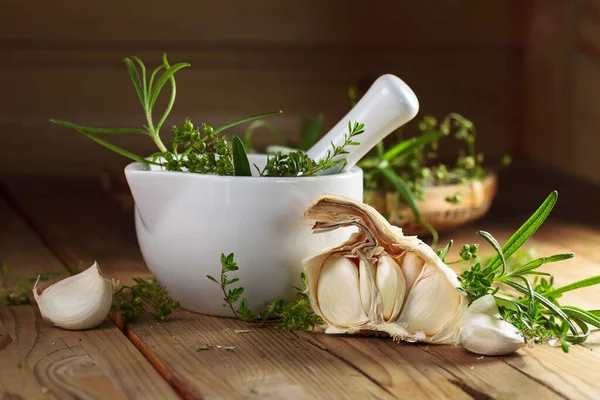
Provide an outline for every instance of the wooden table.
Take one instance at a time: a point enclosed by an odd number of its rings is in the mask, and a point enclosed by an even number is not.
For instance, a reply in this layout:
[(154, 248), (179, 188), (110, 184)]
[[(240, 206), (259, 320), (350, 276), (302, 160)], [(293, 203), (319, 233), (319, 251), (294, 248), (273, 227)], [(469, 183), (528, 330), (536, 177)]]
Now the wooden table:
[[(560, 349), (543, 346), (522, 349), (517, 354), (504, 357), (479, 357), (454, 346), (398, 344), (386, 338), (331, 336), (318, 332), (284, 332), (271, 328), (253, 328), (237, 320), (204, 316), (180, 310), (166, 323), (158, 323), (150, 317), (131, 324), (108, 320), (97, 329), (80, 332), (63, 331), (42, 321), (35, 305), (0, 308), (0, 393), (3, 399), (94, 399), (249, 398), (290, 399), (317, 398), (321, 399), (520, 398), (552, 399), (557, 398), (600, 398), (600, 335), (594, 333), (584, 345), (573, 346), (566, 355)], [(0, 197), (0, 260), (26, 274), (60, 270), (81, 262), (85, 267), (97, 259), (106, 275), (127, 283), (134, 276), (147, 276), (148, 272), (137, 247), (131, 215), (105, 193), (97, 182), (18, 179), (5, 179)], [(531, 241), (541, 256), (573, 250), (577, 255), (574, 259), (550, 265), (546, 270), (555, 273), (559, 284), (600, 273), (600, 230), (552, 219)], [(591, 308), (600, 308), (600, 296), (597, 288), (589, 288), (564, 296), (569, 303)], [(500, 240), (505, 240), (519, 224), (517, 220), (477, 222), (476, 228), (489, 230)], [(453, 235), (457, 244), (480, 242), (472, 226)], [(212, 350), (198, 351), (200, 345), (215, 346)], [(234, 351), (216, 346), (234, 346)]]

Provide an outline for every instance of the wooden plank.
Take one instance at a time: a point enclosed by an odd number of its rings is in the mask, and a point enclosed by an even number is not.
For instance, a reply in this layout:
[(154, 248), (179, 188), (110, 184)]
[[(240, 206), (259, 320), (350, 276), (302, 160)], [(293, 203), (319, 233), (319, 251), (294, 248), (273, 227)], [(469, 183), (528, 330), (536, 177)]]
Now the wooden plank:
[(531, 396), (542, 396), (553, 399), (561, 396), (505, 363), (503, 358), (491, 357), (480, 359), (458, 347), (446, 345), (431, 346), (402, 343), (396, 343), (387, 338), (337, 337), (318, 333), (302, 332), (300, 335), (309, 337), (335, 354), (356, 366), (382, 384), (400, 398), (429, 398), (433, 399), (446, 398), (531, 398)]
[[(160, 324), (151, 318), (124, 327), (126, 333), (133, 343), (184, 397), (240, 398), (258, 394), (273, 398), (304, 398), (325, 397), (394, 398), (387, 391), (351, 366), (293, 334), (271, 329), (260, 329), (244, 334), (236, 334), (234, 330), (247, 329), (247, 324), (234, 320), (213, 318), (182, 311), (176, 313), (168, 323)], [(33, 190), (22, 197), (16, 187), (21, 185), (10, 185), (11, 191), (50, 244), (67, 265), (79, 259), (87, 263), (97, 258), (106, 275), (126, 282), (139, 273), (143, 263), (136, 247), (132, 242), (133, 238), (124, 239), (127, 233), (131, 234), (131, 220), (125, 219), (117, 206), (95, 183), (81, 182), (77, 185), (80, 195), (67, 199), (58, 193), (72, 192), (72, 187), (48, 180), (27, 188)], [(215, 347), (209, 351), (198, 351), (198, 347), (204, 343)], [(49, 195), (42, 204), (34, 198), (45, 193)], [(235, 350), (220, 349), (216, 346), (234, 346)], [(87, 235), (89, 225), (95, 227), (92, 235)], [(59, 220), (61, 229), (54, 229)]]
[[(332, 373), (329, 369), (334, 364), (339, 374), (330, 379), (344, 387), (361, 387), (364, 393), (379, 393), (385, 396), (405, 397), (404, 393), (412, 393), (417, 397), (430, 398), (471, 396), (481, 398), (516, 398), (539, 395), (551, 398), (570, 396), (566, 385), (553, 386), (544, 380), (551, 378), (544, 368), (534, 368), (539, 361), (524, 353), (510, 357), (481, 359), (460, 349), (449, 346), (417, 346), (396, 344), (386, 339), (336, 337), (310, 333), (286, 334), (269, 329), (254, 330), (245, 334), (235, 334), (235, 330), (248, 327), (238, 321), (207, 317), (180, 311), (171, 322), (161, 324), (148, 320), (128, 325), (126, 331), (129, 337), (167, 378), (177, 383), (189, 395), (218, 395), (233, 390), (237, 395), (246, 395), (254, 390), (272, 394), (273, 386), (289, 388), (284, 393), (307, 394), (298, 390), (307, 384), (308, 373), (297, 364), (296, 360), (301, 359), (305, 368), (325, 376)], [(79, 195), (65, 198), (61, 193), (73, 193), (71, 184), (47, 181), (28, 185), (23, 182), (7, 182), (8, 190), (57, 252), (66, 256), (63, 261), (69, 263), (74, 259), (92, 259), (92, 255), (100, 260), (106, 259), (105, 268), (126, 278), (127, 268), (112, 253), (133, 255), (133, 250), (123, 249), (134, 242), (123, 237), (133, 234), (130, 219), (93, 183), (78, 182)], [(229, 353), (220, 349), (196, 352), (197, 346), (202, 344), (227, 346), (232, 345), (237, 348)], [(506, 228), (498, 230), (486, 223), (480, 226), (492, 232), (503, 242), (511, 232)], [(481, 241), (474, 233), (457, 235), (457, 243)], [(205, 370), (207, 366), (218, 369), (217, 377), (228, 375), (227, 385), (221, 380), (213, 382), (215, 377)], [(557, 349), (547, 349), (552, 352), (552, 360), (569, 357)], [(596, 390), (586, 378), (583, 392)], [(83, 221), (95, 227), (94, 233), (87, 233)], [(98, 237), (107, 237), (101, 249), (96, 243)], [(293, 361), (286, 357), (279, 354), (293, 354)], [(121, 271), (117, 272), (112, 263), (119, 264)], [(228, 358), (223, 364), (222, 353)], [(325, 348), (331, 355), (322, 354)], [(270, 379), (277, 376), (275, 385)], [(241, 370), (239, 362), (247, 367)], [(60, 221), (61, 230), (55, 228)]]
[[(123, 399), (129, 398), (150, 399), (177, 399), (177, 395), (119, 330), (108, 320), (95, 330), (75, 332), (58, 329), (42, 320), (36, 304), (13, 307), (0, 306), (0, 320), (12, 339), (12, 345), (18, 352), (24, 365), (34, 370), (37, 385), (46, 388), (60, 398), (70, 398), (93, 399), (100, 398)], [(0, 260), (24, 276), (34, 276), (38, 273), (63, 270), (61, 263), (43, 244), (22, 219), (0, 197)], [(20, 385), (29, 385), (24, 379)]]
[(52, 391), (46, 387), (42, 386), (36, 377), (33, 370), (24, 361), (24, 357), (19, 351), (8, 332), (0, 320), (0, 396), (4, 399), (21, 399), (25, 400), (50, 399), (55, 399), (57, 398)]

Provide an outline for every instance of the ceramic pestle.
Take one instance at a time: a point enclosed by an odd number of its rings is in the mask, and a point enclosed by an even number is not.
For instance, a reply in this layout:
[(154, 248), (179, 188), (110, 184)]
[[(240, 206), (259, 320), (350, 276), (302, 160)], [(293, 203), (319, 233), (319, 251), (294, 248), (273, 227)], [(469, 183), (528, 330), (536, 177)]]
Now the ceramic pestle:
[[(355, 138), (359, 145), (345, 147), (349, 154), (345, 155), (347, 163), (344, 167), (345, 170), (352, 168), (357, 162), (390, 133), (414, 118), (418, 112), (419, 106), (417, 97), (408, 85), (399, 78), (389, 73), (378, 78), (360, 100), (323, 138), (306, 152), (313, 160), (320, 160), (326, 157), (332, 148), (331, 144), (338, 146), (344, 144), (344, 135), (348, 133), (348, 122), (358, 122), (364, 124), (364, 133)], [(340, 172), (339, 167), (333, 167), (321, 172), (320, 175), (326, 175)]]

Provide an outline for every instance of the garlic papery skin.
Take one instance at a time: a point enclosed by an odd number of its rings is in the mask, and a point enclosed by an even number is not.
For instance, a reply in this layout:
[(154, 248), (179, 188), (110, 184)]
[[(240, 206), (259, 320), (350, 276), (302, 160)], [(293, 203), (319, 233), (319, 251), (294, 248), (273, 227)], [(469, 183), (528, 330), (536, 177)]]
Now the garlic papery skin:
[(110, 311), (113, 301), (113, 295), (116, 284), (103, 276), (97, 264), (95, 262), (91, 267), (78, 274), (64, 279), (46, 288), (42, 293), (38, 295), (39, 276), (34, 286), (33, 294), (43, 318), (56, 326), (69, 330), (81, 330), (94, 328), (104, 320)]
[(464, 317), (458, 338), (459, 343), (467, 350), (477, 354), (494, 356), (512, 353), (525, 346), (525, 340), (516, 327), (501, 318), (493, 295), (486, 295), (474, 301), (467, 310)]
[[(457, 290), (459, 283), (456, 275), (437, 255), (431, 248), (417, 238), (404, 236), (400, 228), (392, 226), (372, 207), (350, 199), (333, 195), (320, 196), (305, 212), (304, 220), (314, 222), (313, 233), (327, 232), (340, 227), (354, 226), (360, 228), (347, 241), (303, 261), (307, 281), (308, 295), (314, 312), (322, 317), (328, 326), (327, 333), (356, 333), (372, 331), (387, 333), (396, 340), (419, 341), (430, 343), (454, 343), (467, 303), (464, 296)], [(331, 260), (344, 260), (344, 268), (335, 269), (337, 276), (333, 279)]]

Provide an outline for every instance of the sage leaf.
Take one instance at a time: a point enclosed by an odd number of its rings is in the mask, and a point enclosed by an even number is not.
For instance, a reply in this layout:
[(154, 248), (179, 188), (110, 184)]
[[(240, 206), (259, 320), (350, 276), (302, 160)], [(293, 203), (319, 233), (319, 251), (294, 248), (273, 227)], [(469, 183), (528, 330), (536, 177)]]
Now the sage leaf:
[(234, 136), (232, 142), (232, 157), (234, 166), (235, 176), (251, 176), (251, 170), (248, 158), (242, 140), (238, 136)]

